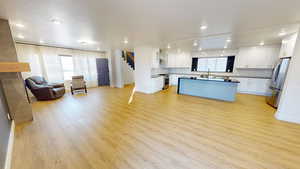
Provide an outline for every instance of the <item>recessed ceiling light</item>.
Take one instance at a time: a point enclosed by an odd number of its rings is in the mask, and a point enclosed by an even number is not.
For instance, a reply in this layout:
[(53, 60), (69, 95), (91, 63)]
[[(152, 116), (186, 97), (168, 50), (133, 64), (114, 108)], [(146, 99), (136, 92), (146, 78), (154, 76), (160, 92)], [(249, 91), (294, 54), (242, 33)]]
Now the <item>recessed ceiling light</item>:
[(129, 42), (127, 38), (124, 38), (124, 39), (123, 43), (126, 44), (130, 43)]
[(264, 46), (265, 44), (263, 40), (261, 43), (260, 41), (260, 46)]
[(227, 39), (226, 42), (231, 42), (231, 39)]
[(14, 25), (17, 27), (22, 28), (26, 27), (22, 24), (18, 23)]
[(82, 45), (87, 45), (89, 43), (85, 41), (83, 41), (78, 42)]
[(41, 43), (44, 43), (44, 41), (42, 40), (38, 41)]
[(167, 46), (167, 49), (170, 49), (171, 47), (169, 43)]
[(57, 25), (61, 24), (61, 21), (58, 19), (51, 19), (51, 22)]
[(194, 41), (193, 44), (193, 46), (198, 46), (198, 42), (196, 41)]
[(278, 35), (279, 36), (285, 36), (287, 33), (285, 31), (281, 31)]
[(82, 45), (87, 45), (91, 43), (91, 42), (84, 40), (78, 40), (78, 44), (79, 43)]
[(207, 28), (207, 26), (205, 25), (203, 25), (199, 28), (202, 30), (206, 30)]
[(16, 36), (20, 39), (24, 39), (25, 37), (22, 35), (21, 35)]

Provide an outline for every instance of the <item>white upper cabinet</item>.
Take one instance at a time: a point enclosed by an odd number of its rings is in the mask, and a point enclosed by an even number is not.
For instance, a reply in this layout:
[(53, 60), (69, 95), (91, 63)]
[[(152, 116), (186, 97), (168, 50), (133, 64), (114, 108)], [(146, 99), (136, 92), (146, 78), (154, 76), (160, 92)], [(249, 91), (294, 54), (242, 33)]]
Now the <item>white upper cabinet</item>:
[(152, 59), (152, 68), (159, 68), (160, 66), (160, 49), (156, 48), (153, 50)]
[(172, 52), (167, 52), (167, 63), (166, 67), (171, 67), (169, 68), (175, 67), (176, 63), (175, 64), (176, 60), (176, 57), (175, 59), (176, 55)]
[(176, 51), (169, 51), (167, 55), (167, 67), (172, 68), (189, 68), (191, 67), (191, 63), (192, 61), (190, 53), (186, 52)]
[(250, 68), (257, 69), (272, 69), (278, 59), (280, 48), (281, 47), (277, 45), (273, 45), (271, 46), (249, 47), (244, 47), (240, 48), (237, 57), (236, 68), (241, 68), (252, 69)]
[(297, 38), (297, 34), (293, 34), (293, 35), (287, 37), (282, 40), (282, 43), (279, 56), (281, 58), (288, 57), (292, 57), (294, 51)]

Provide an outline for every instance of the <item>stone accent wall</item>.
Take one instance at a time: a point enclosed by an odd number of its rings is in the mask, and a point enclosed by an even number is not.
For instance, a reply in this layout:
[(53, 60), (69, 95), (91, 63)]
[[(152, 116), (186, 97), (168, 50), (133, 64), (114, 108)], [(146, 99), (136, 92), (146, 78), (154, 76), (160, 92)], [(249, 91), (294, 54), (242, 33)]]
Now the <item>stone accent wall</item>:
[[(33, 120), (32, 111), (31, 107), (27, 100), (26, 95), (24, 84), (23, 80), (20, 73), (0, 73), (0, 81), (3, 91), (5, 97), (9, 113), (16, 123), (26, 122)], [(14, 41), (11, 32), (9, 24), (7, 20), (0, 19), (0, 62), (18, 62), (17, 54)]]

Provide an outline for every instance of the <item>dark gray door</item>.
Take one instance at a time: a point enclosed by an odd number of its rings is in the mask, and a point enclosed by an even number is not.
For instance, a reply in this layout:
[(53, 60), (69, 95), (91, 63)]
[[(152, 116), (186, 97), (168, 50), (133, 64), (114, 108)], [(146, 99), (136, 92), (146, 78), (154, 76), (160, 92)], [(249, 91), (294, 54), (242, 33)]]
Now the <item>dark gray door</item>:
[(109, 78), (109, 72), (108, 63), (108, 59), (102, 58), (98, 58), (97, 57), (96, 62), (98, 77), (98, 84), (99, 86), (103, 86), (110, 85)]

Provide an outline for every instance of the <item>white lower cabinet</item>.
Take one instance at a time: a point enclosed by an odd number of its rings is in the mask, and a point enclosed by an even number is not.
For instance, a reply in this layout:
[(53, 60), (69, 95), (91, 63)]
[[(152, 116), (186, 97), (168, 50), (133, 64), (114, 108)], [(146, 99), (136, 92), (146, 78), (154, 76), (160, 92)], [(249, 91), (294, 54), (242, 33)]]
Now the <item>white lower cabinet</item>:
[(240, 81), (238, 88), (238, 92), (243, 93), (259, 95), (270, 95), (271, 92), (269, 88), (271, 81), (270, 79), (266, 79), (250, 78), (233, 78), (235, 79), (239, 81)]
[(153, 78), (151, 80), (151, 92), (149, 93), (154, 93), (162, 90), (164, 83), (164, 78), (163, 76), (159, 76), (161, 77)]
[(181, 75), (171, 74), (169, 77), (170, 81), (170, 85), (173, 86), (177, 86), (178, 84), (178, 78), (181, 77), (188, 77), (186, 78), (195, 77), (191, 75)]
[(244, 78), (234, 78), (240, 82), (238, 85), (238, 92), (240, 92), (247, 91), (247, 87), (248, 79)]
[(176, 75), (170, 75), (169, 79), (170, 77), (170, 85), (175, 86), (179, 85), (178, 84), (178, 78), (182, 76)]

